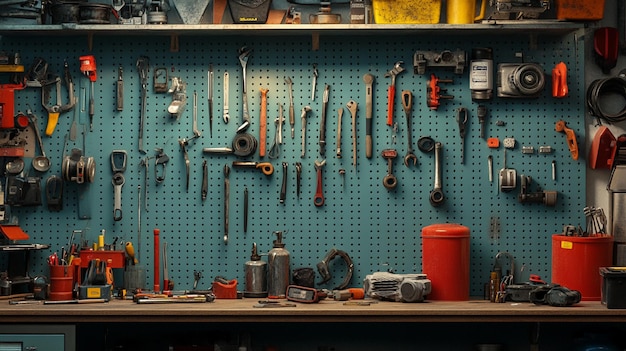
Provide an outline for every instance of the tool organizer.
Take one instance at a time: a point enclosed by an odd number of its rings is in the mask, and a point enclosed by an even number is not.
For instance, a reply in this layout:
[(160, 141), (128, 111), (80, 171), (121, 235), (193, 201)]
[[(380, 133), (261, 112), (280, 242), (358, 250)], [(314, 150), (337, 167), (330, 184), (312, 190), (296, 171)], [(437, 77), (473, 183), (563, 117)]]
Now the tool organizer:
[[(109, 244), (115, 236), (134, 243), (147, 273), (146, 286), (152, 287), (153, 228), (161, 229), (161, 243), (167, 240), (169, 251), (169, 274), (178, 289), (192, 288), (194, 270), (203, 272), (198, 287), (207, 287), (216, 275), (239, 279), (243, 290), (243, 268), (255, 241), (262, 253), (271, 250), (274, 230), (286, 231), (284, 241), (291, 254), (292, 268), (313, 267), (333, 247), (347, 251), (356, 264), (351, 285), (359, 286), (366, 274), (389, 269), (401, 274), (421, 271), (421, 228), (434, 223), (455, 222), (471, 229), (471, 296), (481, 296), (497, 251), (508, 251), (516, 257), (516, 267), (523, 267), (516, 280), (524, 281), (531, 272), (550, 280), (551, 235), (560, 232), (564, 224), (580, 224), (585, 200), (585, 161), (571, 159), (564, 136), (553, 129), (560, 118), (576, 131), (580, 148), (584, 146), (584, 44), (575, 33), (538, 36), (477, 34), (387, 35), (382, 32), (375, 35), (352, 36), (337, 34), (321, 37), (319, 51), (312, 50), (310, 36), (183, 36), (178, 52), (170, 52), (169, 38), (153, 36), (96, 36), (90, 53), (83, 38), (74, 36), (2, 37), (2, 49), (20, 53), (26, 68), (37, 57), (43, 57), (57, 74), (61, 74), (64, 60), (68, 60), (81, 105), (85, 102), (82, 89), (89, 93), (89, 80), (79, 72), (78, 56), (92, 53), (97, 61), (96, 113), (91, 133), (86, 111), (81, 111), (79, 132), (87, 127), (85, 155), (96, 158), (96, 178), (89, 190), (91, 219), (81, 221), (76, 214), (80, 185), (65, 182), (63, 211), (55, 213), (44, 207), (11, 209), (22, 227), (31, 237), (31, 242), (52, 244), (51, 249), (33, 253), (32, 273), (47, 273), (45, 258), (66, 243), (73, 229), (84, 229), (88, 240), (95, 241), (102, 228)], [(413, 75), (413, 53), (417, 50), (466, 50), (486, 46), (494, 47), (494, 67), (503, 62), (520, 62), (514, 53), (523, 52), (526, 61), (540, 63), (547, 74), (546, 88), (539, 99), (493, 99), (484, 103), (489, 111), (484, 136), (517, 139), (515, 150), (507, 150), (507, 166), (533, 178), (532, 192), (538, 186), (545, 190), (558, 190), (557, 207), (518, 203), (519, 186), (513, 193), (499, 193), (497, 173), (503, 164), (503, 147), (492, 151), (480, 137), (475, 103), (471, 101), (467, 71), (460, 76), (447, 69), (427, 68), (426, 75)], [(248, 131), (259, 139), (260, 87), (269, 89), (267, 147), (273, 143), (279, 102), (284, 108), (283, 142), (279, 158), (271, 160), (276, 172), (270, 178), (257, 171), (230, 168), (230, 232), (228, 244), (223, 243), (223, 168), (236, 160), (235, 156), (210, 156), (202, 154), (202, 147), (229, 147), (242, 120), (242, 71), (236, 53), (242, 45), (254, 49), (248, 64), (248, 99), (252, 125)], [(138, 243), (138, 186), (144, 187), (138, 142), (141, 84), (134, 64), (139, 56), (148, 56), (151, 64), (143, 145), (151, 157), (159, 147), (169, 156), (164, 183), (156, 185), (153, 158), (149, 168), (147, 200), (142, 197), (140, 247)], [(172, 96), (152, 92), (152, 74), (155, 67), (164, 67), (187, 83), (187, 109), (177, 122), (166, 112)], [(443, 190), (447, 200), (441, 208), (431, 207), (428, 198), (433, 185), (434, 155), (420, 152), (416, 144), (420, 136), (430, 136), (443, 143)], [(320, 159), (318, 141), (324, 84), (331, 85), (326, 134), (326, 165), (323, 170), (325, 205), (319, 208), (312, 203), (316, 185), (314, 161)], [(48, 175), (61, 174), (62, 152), (74, 112), (62, 114), (54, 134), (43, 141), (53, 167), (42, 176), (42, 189)], [(113, 191), (110, 152), (121, 149), (129, 151), (122, 196), (123, 220), (113, 222)], [(374, 74), (374, 157), (365, 158), (365, 88), (361, 77), (367, 72)], [(413, 92), (413, 144), (419, 165), (408, 168), (401, 163), (406, 151), (406, 123), (399, 96), (402, 89)], [(394, 121), (398, 122), (397, 142), (393, 145), (391, 128), (386, 125), (388, 71), (399, 60), (407, 70), (397, 77)], [(426, 107), (426, 89), (430, 73), (455, 80), (453, 84), (441, 84), (455, 99), (444, 101), (436, 112)], [(192, 137), (193, 91), (198, 93), (198, 122), (202, 135), (187, 146), (191, 163), (190, 186), (186, 192), (184, 160), (177, 140)], [(30, 88), (16, 92), (16, 112), (32, 107), (43, 131), (47, 117), (40, 103), (40, 89)], [(550, 70), (561, 60), (568, 65), (569, 96), (563, 99), (551, 98)], [(387, 161), (381, 157), (382, 149), (397, 148), (398, 157), (393, 164), (399, 187), (389, 192), (381, 182), (387, 171)], [(345, 104), (353, 98), (359, 105), (357, 121), (358, 159), (356, 170), (351, 161), (351, 118)], [(464, 164), (460, 164), (460, 139), (454, 111), (461, 106), (469, 109)], [(213, 138), (209, 136), (207, 72), (210, 63), (215, 68)], [(222, 121), (223, 72), (230, 72), (230, 123)], [(290, 138), (288, 87), (283, 78), (292, 78), (296, 116), (295, 139)], [(120, 64), (124, 71), (124, 111), (115, 112), (115, 85)], [(301, 110), (307, 104), (313, 108), (307, 121), (306, 157), (300, 158)], [(342, 130), (342, 159), (335, 158), (338, 108), (344, 107)], [(338, 259), (331, 264), (333, 279), (324, 288), (332, 288), (344, 278), (345, 266)], [(203, 202), (200, 197), (203, 159), (209, 164), (209, 197)], [(250, 195), (249, 229), (243, 233), (243, 193), (246, 186)], [(285, 204), (278, 203), (284, 162), (288, 162), (287, 198)], [(521, 154), (521, 146), (553, 146), (553, 154)], [(311, 101), (312, 66), (316, 62), (319, 73), (315, 101)], [(301, 196), (297, 199), (295, 161), (303, 164)], [(492, 154), (494, 162), (493, 183), (488, 180), (487, 157)], [(75, 142), (68, 142), (66, 156), (73, 147), (83, 148), (81, 132)], [(489, 235), (492, 217), (499, 223), (499, 236)], [(556, 182), (551, 179), (551, 161), (557, 160)], [(251, 160), (261, 161), (257, 152)]]

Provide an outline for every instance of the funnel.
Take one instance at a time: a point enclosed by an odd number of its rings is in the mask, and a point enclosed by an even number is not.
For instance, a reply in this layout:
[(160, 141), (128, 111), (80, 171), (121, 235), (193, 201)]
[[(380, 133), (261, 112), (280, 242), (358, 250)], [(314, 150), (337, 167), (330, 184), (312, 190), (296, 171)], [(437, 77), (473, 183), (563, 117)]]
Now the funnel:
[(192, 1), (186, 0), (171, 0), (175, 7), (184, 24), (199, 24), (200, 20), (204, 13), (207, 7), (211, 0), (196, 0)]

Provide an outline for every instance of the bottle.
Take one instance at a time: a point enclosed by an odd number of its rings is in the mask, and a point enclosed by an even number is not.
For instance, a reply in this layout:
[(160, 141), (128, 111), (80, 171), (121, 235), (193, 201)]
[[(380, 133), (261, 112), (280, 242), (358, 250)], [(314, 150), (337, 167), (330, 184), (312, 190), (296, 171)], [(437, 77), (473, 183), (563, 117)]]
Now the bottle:
[(267, 285), (267, 263), (261, 260), (261, 256), (257, 253), (257, 244), (253, 243), (252, 253), (249, 261), (246, 262), (244, 268), (245, 278), (244, 297), (253, 297), (255, 298), (268, 296)]
[(277, 239), (273, 241), (273, 249), (268, 252), (268, 298), (275, 299), (286, 298), (286, 291), (290, 278), (290, 253), (285, 249), (285, 245), (282, 241), (283, 231), (275, 231)]
[(493, 97), (493, 52), (492, 48), (473, 48), (471, 54), (469, 85), (471, 92), (471, 97), (473, 101), (491, 100)]

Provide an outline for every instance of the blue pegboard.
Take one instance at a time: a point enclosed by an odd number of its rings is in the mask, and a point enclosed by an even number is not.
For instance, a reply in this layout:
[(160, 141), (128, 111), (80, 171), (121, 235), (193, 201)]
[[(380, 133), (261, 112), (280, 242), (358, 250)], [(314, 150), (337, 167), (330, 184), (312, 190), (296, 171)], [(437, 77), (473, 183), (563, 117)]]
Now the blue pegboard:
[[(163, 67), (187, 83), (188, 105), (178, 122), (170, 118), (167, 111), (172, 96), (153, 93), (150, 73), (144, 146), (150, 156), (160, 147), (170, 158), (163, 184), (155, 184), (154, 159), (150, 160), (147, 201), (142, 197), (140, 259), (148, 268), (147, 287), (152, 281), (152, 228), (159, 228), (170, 250), (170, 276), (180, 289), (191, 288), (194, 271), (203, 271), (203, 287), (218, 275), (243, 280), (243, 266), (255, 241), (263, 253), (270, 249), (274, 230), (285, 230), (286, 248), (292, 253), (292, 268), (314, 266), (332, 246), (347, 251), (355, 262), (354, 286), (371, 272), (391, 269), (399, 273), (421, 271), (421, 228), (434, 223), (451, 222), (464, 224), (471, 229), (471, 295), (481, 296), (497, 251), (510, 251), (516, 258), (518, 267), (525, 267), (521, 280), (532, 272), (550, 280), (550, 237), (566, 224), (579, 224), (585, 201), (585, 162), (571, 160), (564, 136), (554, 131), (555, 122), (563, 118), (577, 133), (580, 145), (584, 145), (584, 95), (582, 42), (573, 34), (534, 37), (494, 35), (486, 32), (479, 35), (427, 35), (321, 36), (319, 50), (312, 51), (310, 36), (226, 37), (180, 36), (180, 51), (170, 53), (169, 38), (150, 36), (95, 36), (91, 53), (77, 37), (2, 37), (2, 50), (20, 52), (25, 65), (42, 56), (56, 72), (61, 74), (64, 60), (68, 60), (81, 102), (90, 85), (78, 70), (78, 56), (93, 53), (97, 61), (96, 108), (93, 131), (89, 131), (86, 111), (80, 111), (80, 132), (86, 126), (86, 154), (96, 159), (96, 179), (90, 187), (91, 220), (82, 220), (76, 215), (80, 185), (66, 182), (63, 212), (53, 213), (44, 207), (12, 209), (33, 242), (53, 244), (51, 250), (59, 250), (74, 229), (86, 229), (88, 240), (95, 241), (101, 229), (106, 230), (108, 244), (116, 237), (138, 244), (138, 186), (143, 186), (144, 173), (137, 141), (140, 111), (140, 83), (135, 64), (140, 55), (149, 57), (151, 68)], [(489, 110), (486, 137), (515, 137), (518, 147), (507, 152), (507, 166), (533, 178), (543, 189), (559, 191), (557, 207), (518, 204), (517, 192), (499, 193), (496, 173), (502, 166), (503, 150), (491, 150), (480, 137), (476, 109), (478, 104), (471, 101), (467, 73), (458, 76), (445, 69), (429, 69), (426, 76), (411, 73), (414, 50), (467, 50), (488, 45), (495, 49), (494, 63), (519, 62), (516, 52), (523, 52), (526, 60), (539, 63), (547, 73), (561, 60), (569, 66), (569, 97), (560, 100), (550, 97), (550, 78), (539, 99), (494, 99), (485, 103)], [(206, 156), (201, 148), (229, 146), (242, 119), (242, 74), (236, 53), (242, 45), (254, 49), (248, 64), (248, 98), (252, 124), (249, 132), (259, 138), (260, 88), (269, 88), (267, 146), (272, 146), (279, 103), (288, 111), (289, 101), (285, 76), (293, 80), (296, 116), (295, 139), (291, 139), (289, 122), (285, 121), (280, 157), (271, 161), (276, 171), (271, 177), (249, 170), (231, 169), (230, 234), (228, 245), (223, 242), (223, 167), (237, 159), (233, 156)], [(433, 156), (416, 150), (417, 138), (428, 135), (443, 143), (443, 189), (447, 198), (444, 206), (434, 209), (427, 200), (433, 185)], [(314, 161), (320, 159), (318, 143), (323, 87), (330, 84), (326, 137), (326, 165), (323, 171), (325, 206), (318, 208), (312, 203), (316, 185)], [(113, 191), (110, 152), (121, 148), (129, 152), (122, 197), (123, 220), (113, 222)], [(53, 166), (42, 178), (61, 173), (62, 152), (73, 113), (63, 114), (53, 136), (43, 138)], [(408, 168), (401, 163), (406, 150), (406, 125), (399, 98), (400, 90), (413, 91), (413, 142), (419, 166)], [(365, 89), (361, 77), (368, 72), (374, 75), (374, 158), (365, 158)], [(399, 60), (408, 71), (398, 76), (395, 118), (400, 128), (394, 145), (391, 128), (386, 125), (388, 70)], [(430, 72), (455, 81), (451, 84), (442, 84), (454, 98), (433, 111), (426, 106), (426, 88)], [(186, 191), (184, 163), (177, 140), (192, 136), (192, 92), (197, 91), (200, 138), (190, 142), (188, 149), (191, 163), (190, 188)], [(46, 113), (40, 106), (40, 90), (30, 88), (16, 93), (16, 110), (34, 109), (42, 129)], [(351, 166), (350, 113), (344, 106), (351, 99), (359, 105), (357, 122), (358, 150), (357, 168)], [(399, 184), (393, 192), (382, 186), (388, 163), (379, 155), (386, 147), (399, 150), (393, 168)], [(463, 105), (470, 113), (465, 145), (465, 164), (460, 164), (460, 143), (454, 111)], [(212, 63), (215, 75), (213, 137), (209, 137), (207, 70)], [(307, 122), (306, 157), (300, 158), (300, 109), (307, 104), (313, 108)], [(119, 65), (124, 69), (124, 111), (115, 111), (115, 85)], [(222, 121), (224, 71), (230, 72), (230, 123)], [(343, 108), (342, 159), (335, 158), (338, 108)], [(209, 197), (203, 202), (200, 197), (203, 159), (209, 163)], [(551, 145), (555, 151), (550, 155), (521, 154), (521, 146)], [(248, 233), (243, 232), (243, 191), (247, 186), (251, 200)], [(281, 162), (288, 162), (288, 190), (285, 204), (278, 203), (283, 172)], [(46, 273), (45, 258), (49, 252), (34, 253), (34, 271)], [(296, 198), (295, 161), (303, 164), (301, 197)], [(312, 64), (317, 64), (319, 74), (315, 101), (311, 101)], [(343, 263), (334, 262), (334, 279), (324, 288), (340, 281), (344, 271)], [(489, 236), (491, 217), (499, 218), (500, 234), (496, 239)], [(491, 154), (494, 160), (494, 182), (488, 182), (487, 158)], [(83, 148), (81, 134), (75, 142), (69, 142), (66, 149)], [(557, 181), (551, 179), (551, 161), (557, 160)], [(251, 160), (261, 161), (257, 153)]]

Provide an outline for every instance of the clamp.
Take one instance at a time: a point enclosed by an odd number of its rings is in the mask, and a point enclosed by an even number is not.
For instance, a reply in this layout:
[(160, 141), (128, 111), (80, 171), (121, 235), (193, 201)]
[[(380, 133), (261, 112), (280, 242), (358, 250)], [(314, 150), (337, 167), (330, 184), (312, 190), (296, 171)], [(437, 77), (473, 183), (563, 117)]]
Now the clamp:
[(317, 264), (317, 268), (319, 273), (322, 277), (322, 281), (317, 284), (321, 285), (329, 281), (332, 277), (329, 268), (330, 263), (336, 256), (340, 256), (345, 261), (347, 268), (346, 274), (342, 283), (332, 290), (342, 290), (346, 288), (350, 282), (353, 274), (354, 268), (354, 264), (351, 258), (345, 251), (339, 250), (332, 248), (321, 261)]

